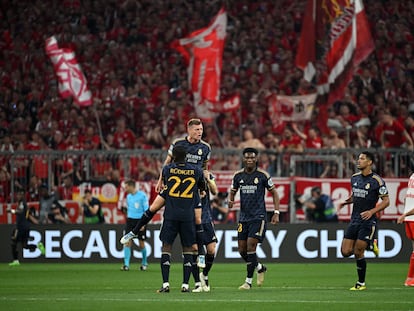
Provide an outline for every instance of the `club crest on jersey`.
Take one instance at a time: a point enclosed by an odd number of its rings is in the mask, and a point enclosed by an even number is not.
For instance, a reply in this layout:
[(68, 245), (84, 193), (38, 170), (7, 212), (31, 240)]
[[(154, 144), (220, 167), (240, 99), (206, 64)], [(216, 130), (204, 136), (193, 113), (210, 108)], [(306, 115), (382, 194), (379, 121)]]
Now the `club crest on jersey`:
[(200, 157), (203, 153), (202, 149), (198, 149), (198, 153), (197, 151), (198, 155), (200, 155)]
[(254, 179), (254, 183), (257, 184), (259, 183), (259, 181), (257, 177)]
[(370, 189), (370, 184), (369, 183), (365, 185), (365, 189), (368, 189), (366, 190)]

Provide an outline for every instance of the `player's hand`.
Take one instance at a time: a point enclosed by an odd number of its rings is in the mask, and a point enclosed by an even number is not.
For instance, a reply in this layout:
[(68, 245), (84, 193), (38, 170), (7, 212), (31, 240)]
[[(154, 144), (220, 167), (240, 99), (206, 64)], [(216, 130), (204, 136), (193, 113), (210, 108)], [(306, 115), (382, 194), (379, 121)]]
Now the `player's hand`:
[(399, 216), (397, 220), (397, 224), (402, 224), (404, 222), (405, 216), (406, 215), (403, 215)]
[(360, 215), (363, 220), (367, 220), (371, 218), (372, 217), (374, 213), (370, 210), (366, 210), (368, 211), (361, 212)]
[(275, 225), (279, 223), (279, 214), (274, 213), (271, 219), (271, 224), (274, 224)]
[(340, 211), (346, 204), (347, 203), (343, 202), (339, 204), (338, 203), (336, 210), (338, 214)]
[(158, 180), (155, 188), (156, 192), (159, 193), (163, 190), (164, 186), (162, 180)]

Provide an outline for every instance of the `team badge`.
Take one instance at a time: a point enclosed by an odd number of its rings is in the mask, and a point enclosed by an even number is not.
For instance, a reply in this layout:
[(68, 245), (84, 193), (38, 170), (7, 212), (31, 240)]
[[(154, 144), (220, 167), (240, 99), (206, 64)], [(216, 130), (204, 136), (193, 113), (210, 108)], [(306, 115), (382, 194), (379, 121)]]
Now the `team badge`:
[(197, 151), (198, 155), (200, 155), (200, 157), (203, 153), (202, 149), (198, 149), (198, 153)]
[(365, 185), (365, 189), (367, 190), (370, 189), (370, 184), (369, 183)]
[(257, 184), (259, 183), (259, 181), (257, 177), (254, 179), (254, 183)]
[(388, 193), (387, 188), (385, 186), (381, 186), (379, 189), (379, 193), (380, 195), (384, 195)]

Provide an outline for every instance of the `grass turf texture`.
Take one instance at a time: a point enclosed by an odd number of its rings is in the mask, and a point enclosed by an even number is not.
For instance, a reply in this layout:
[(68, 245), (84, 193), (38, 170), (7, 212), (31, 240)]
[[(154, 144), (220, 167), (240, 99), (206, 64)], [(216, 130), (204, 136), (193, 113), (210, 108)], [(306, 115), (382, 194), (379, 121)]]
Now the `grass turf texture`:
[[(10, 267), (4, 263), (0, 263), (0, 310), (55, 310), (63, 311), (68, 310), (163, 310), (167, 311), (184, 310), (293, 310), (297, 311), (316, 310), (414, 310), (414, 288), (403, 287), (408, 265), (403, 263), (375, 263), (371, 261), (368, 265), (367, 278), (367, 290), (359, 292), (349, 291), (356, 281), (355, 263), (325, 264), (269, 264), (264, 286), (260, 288), (255, 286), (256, 276), (251, 291), (241, 291), (237, 289), (245, 280), (245, 264), (223, 263), (214, 265), (209, 277), (212, 290), (208, 293), (180, 293), (182, 277), (182, 266), (176, 263), (172, 265), (170, 278), (171, 292), (167, 294), (155, 293), (162, 285), (159, 263), (151, 263), (147, 271), (139, 271), (139, 264), (134, 264), (128, 272), (120, 271), (120, 264), (33, 264), (22, 263), (20, 267)], [(195, 283), (191, 278), (190, 288)]]

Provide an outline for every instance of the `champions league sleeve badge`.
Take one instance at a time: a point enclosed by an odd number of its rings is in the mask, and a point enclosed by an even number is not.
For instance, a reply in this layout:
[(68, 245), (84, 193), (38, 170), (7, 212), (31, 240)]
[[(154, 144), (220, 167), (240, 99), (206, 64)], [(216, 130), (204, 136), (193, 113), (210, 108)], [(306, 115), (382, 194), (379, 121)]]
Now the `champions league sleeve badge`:
[(379, 194), (382, 195), (388, 194), (388, 191), (386, 187), (385, 186), (381, 186), (379, 189)]

